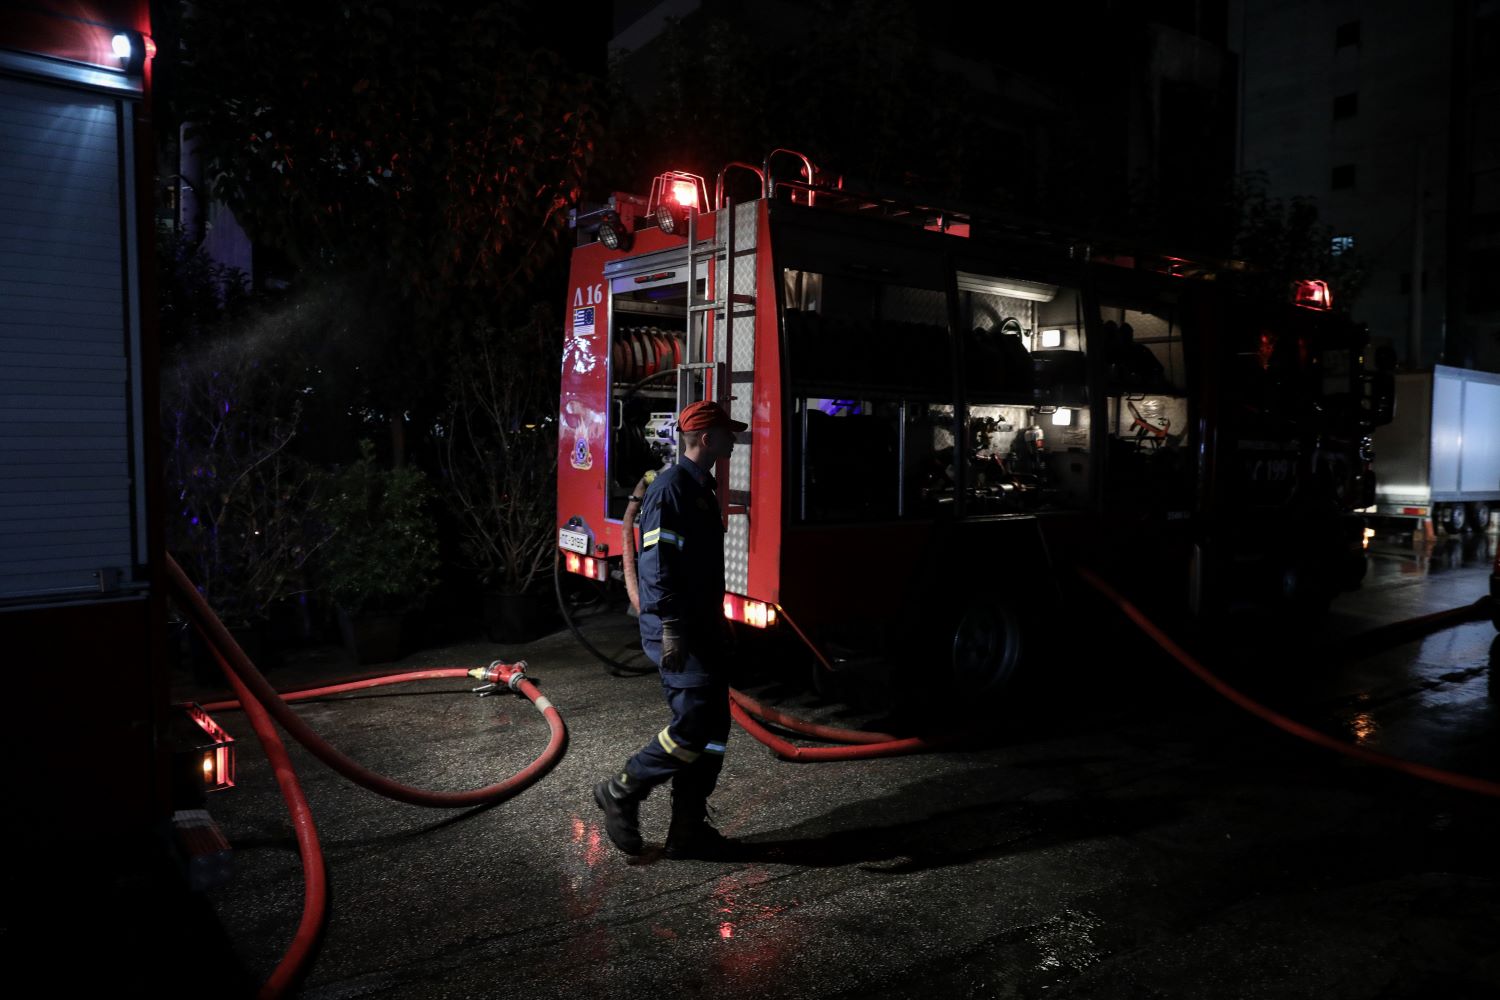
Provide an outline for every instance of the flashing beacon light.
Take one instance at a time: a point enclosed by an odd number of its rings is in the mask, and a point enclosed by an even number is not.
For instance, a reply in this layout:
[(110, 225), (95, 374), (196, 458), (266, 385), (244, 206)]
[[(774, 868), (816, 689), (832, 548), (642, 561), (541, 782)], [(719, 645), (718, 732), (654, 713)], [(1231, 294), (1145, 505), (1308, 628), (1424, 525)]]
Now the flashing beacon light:
[(111, 47), (114, 55), (121, 60), (129, 60), (134, 52), (130, 37), (123, 33), (116, 33), (111, 40)]
[(1326, 281), (1312, 279), (1300, 281), (1294, 285), (1293, 304), (1299, 307), (1318, 310), (1330, 310), (1332, 305), (1331, 291)]
[(667, 171), (654, 178), (647, 208), (647, 215), (655, 214), (659, 220), (663, 213), (658, 209), (664, 207), (674, 214), (690, 211), (699, 212), (708, 211), (708, 202), (705, 180), (697, 175), (679, 171)]

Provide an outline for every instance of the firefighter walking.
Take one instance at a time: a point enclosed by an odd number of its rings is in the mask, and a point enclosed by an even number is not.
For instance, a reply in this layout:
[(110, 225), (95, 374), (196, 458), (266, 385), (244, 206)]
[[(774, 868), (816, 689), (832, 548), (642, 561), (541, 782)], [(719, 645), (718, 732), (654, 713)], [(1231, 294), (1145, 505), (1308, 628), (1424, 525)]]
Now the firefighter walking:
[(730, 725), (727, 668), (727, 626), (722, 609), (724, 586), (723, 524), (712, 469), (718, 460), (727, 459), (735, 446), (735, 434), (748, 428), (711, 400), (688, 405), (679, 416), (678, 432), (682, 445), (682, 459), (656, 477), (643, 498), (640, 520), (642, 535), (639, 561), (640, 629), (643, 651), (659, 668), (664, 694), (672, 715), (670, 723), (646, 743), (615, 776), (600, 781), (594, 788), (595, 803), (604, 811), (607, 835), (625, 854), (638, 855), (644, 847), (639, 827), (639, 805), (656, 785), (672, 782), (672, 810), (664, 853), (669, 858), (723, 858), (732, 852), (732, 844), (707, 821), (707, 800), (715, 788), (723, 762)]

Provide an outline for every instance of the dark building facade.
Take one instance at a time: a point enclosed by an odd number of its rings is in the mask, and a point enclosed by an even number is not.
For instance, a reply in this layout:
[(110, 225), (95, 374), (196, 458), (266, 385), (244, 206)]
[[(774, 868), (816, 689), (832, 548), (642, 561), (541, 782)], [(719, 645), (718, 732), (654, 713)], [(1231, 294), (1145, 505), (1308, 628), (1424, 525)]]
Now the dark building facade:
[(1302, 3), (1291, 0), (1236, 0), (1230, 11), (1230, 44), (1240, 58), (1243, 98), (1240, 115), (1238, 168), (1264, 173), (1273, 195), (1312, 198), (1335, 233), (1336, 248), (1355, 251), (1368, 274), (1354, 312), (1413, 369), (1441, 363), (1500, 371), (1500, 2), (1469, 0), (1430, 5), (1384, 0)]
[[(977, 16), (971, 4), (832, 4), (786, 1), (751, 4), (722, 0), (618, 0), (610, 48), (617, 98), (647, 102), (669, 84), (664, 64), (672, 58), (671, 28), (678, 23), (689, 40), (715, 22), (751, 58), (770, 68), (788, 50), (829, 67), (828, 76), (863, 47), (926, 51), (933, 71), (949, 79), (928, 118), (952, 117), (963, 124), (956, 151), (913, 134), (904, 147), (906, 179), (925, 182), (941, 171), (933, 161), (948, 157), (947, 173), (931, 186), (1047, 223), (1143, 240), (1181, 252), (1224, 253), (1232, 230), (1227, 196), (1234, 168), (1237, 67), (1227, 47), (1226, 3), (1088, 3), (1005, 7), (1002, 15)], [(922, 88), (921, 79), (867, 80), (868, 90), (895, 98), (888, 117), (876, 105), (854, 126), (869, 95), (857, 79), (851, 88), (821, 90), (816, 74), (803, 97), (843, 107), (814, 117), (794, 100), (775, 103), (776, 82), (770, 69), (733, 84), (766, 95), (764, 139), (774, 144), (804, 143), (815, 160), (826, 151), (835, 172), (862, 177), (859, 137), (901, 114), (902, 94)], [(703, 164), (654, 163), (644, 174), (669, 167), (717, 169), (705, 155)], [(659, 158), (685, 143), (661, 140)], [(702, 86), (720, 86), (709, 65)], [(756, 155), (749, 147), (724, 158)]]

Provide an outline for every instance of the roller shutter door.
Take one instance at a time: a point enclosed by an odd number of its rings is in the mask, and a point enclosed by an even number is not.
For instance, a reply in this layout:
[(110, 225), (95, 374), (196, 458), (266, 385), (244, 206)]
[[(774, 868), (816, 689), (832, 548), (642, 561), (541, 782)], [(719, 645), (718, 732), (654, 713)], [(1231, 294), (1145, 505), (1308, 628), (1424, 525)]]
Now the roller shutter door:
[(136, 263), (132, 258), (133, 211), (122, 194), (130, 190), (131, 100), (36, 81), (0, 76), (0, 602), (130, 588), (145, 560), (136, 528), (139, 445), (131, 362), (139, 333), (130, 294)]

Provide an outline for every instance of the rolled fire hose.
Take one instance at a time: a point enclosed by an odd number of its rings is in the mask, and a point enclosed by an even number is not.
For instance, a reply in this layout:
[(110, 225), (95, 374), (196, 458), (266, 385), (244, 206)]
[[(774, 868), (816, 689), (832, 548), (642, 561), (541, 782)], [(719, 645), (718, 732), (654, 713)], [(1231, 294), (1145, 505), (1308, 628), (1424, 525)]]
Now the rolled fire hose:
[[(169, 555), (166, 559), (167, 578), (215, 656), (236, 695), (236, 700), (211, 703), (205, 710), (243, 709), (266, 753), (292, 819), (304, 872), (304, 900), (302, 916), (291, 943), (257, 994), (263, 1000), (275, 1000), (300, 979), (326, 920), (327, 898), (326, 869), (310, 807), (282, 742), (271, 722), (273, 715), (297, 740), (335, 770), (365, 787), (396, 799), (418, 805), (458, 807), (503, 801), (532, 785), (557, 763), (566, 747), (566, 729), (559, 712), (518, 667), (497, 662), (484, 669), (441, 668), (373, 677), (299, 690), (283, 698), (266, 681), (195, 588), (178, 563)], [(453, 677), (473, 678), (504, 685), (526, 696), (546, 717), (550, 733), (548, 746), (536, 760), (505, 782), (462, 793), (430, 792), (397, 783), (360, 766), (321, 740), (287, 705), (287, 701), (418, 680)]]
[[(546, 719), (550, 732), (548, 745), (537, 759), (506, 781), (462, 792), (437, 792), (406, 785), (369, 770), (330, 745), (290, 708), (286, 700), (273, 688), (245, 654), (174, 559), (167, 557), (167, 575), (200, 633), (227, 660), (229, 668), (278, 723), (314, 755), (343, 776), (372, 791), (409, 804), (441, 808), (460, 808), (503, 801), (530, 786), (557, 763), (566, 747), (567, 732), (559, 712), (525, 675), (509, 665), (500, 665), (495, 677), (487, 676), (485, 668), (443, 668), (357, 682), (349, 689), (433, 678), (472, 678), (503, 682), (530, 700)], [(302, 691), (300, 698), (316, 696)]]
[[(1120, 610), (1143, 632), (1175, 660), (1201, 681), (1232, 703), (1279, 729), (1306, 741), (1363, 762), (1390, 769), (1418, 778), (1484, 795), (1500, 797), (1500, 782), (1459, 773), (1403, 759), (1345, 742), (1290, 718), (1254, 700), (1223, 681), (1172, 640), (1134, 605), (1093, 572), (1080, 567), (1080, 576)], [(1472, 606), (1426, 616), (1373, 631), (1378, 633), (1387, 628), (1411, 628), (1414, 623), (1420, 626), (1455, 624), (1454, 619), (1476, 614), (1482, 602)]]

